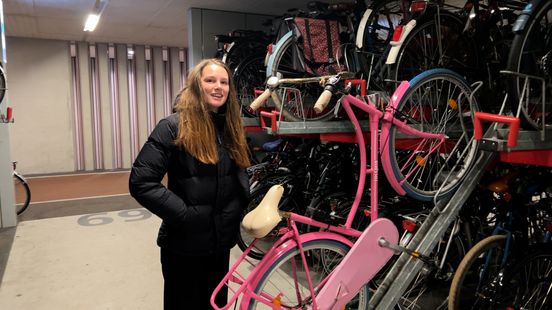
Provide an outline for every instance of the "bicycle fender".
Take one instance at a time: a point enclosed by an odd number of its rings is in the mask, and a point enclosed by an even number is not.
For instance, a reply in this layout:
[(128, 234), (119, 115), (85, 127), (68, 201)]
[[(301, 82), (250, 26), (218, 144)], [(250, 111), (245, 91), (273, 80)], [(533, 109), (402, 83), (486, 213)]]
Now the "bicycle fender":
[(387, 178), (387, 179), (392, 187), (398, 194), (402, 196), (406, 195), (406, 192), (400, 183), (401, 180), (397, 180), (391, 164), (389, 146), (390, 148), (389, 137), (391, 126), (393, 126), (393, 119), (394, 111), (410, 86), (409, 81), (402, 81), (393, 94), (389, 103), (386, 108), (386, 112), (384, 116), (384, 122), (382, 123), (380, 137), (380, 150), (382, 167)]
[(367, 22), (372, 12), (372, 9), (368, 8), (364, 13), (357, 30), (356, 40), (356, 46), (358, 49), (362, 49), (364, 41), (364, 34)]
[(416, 25), (416, 20), (412, 19), (405, 25), (404, 26), (400, 37), (398, 41), (392, 41), (390, 42), (391, 48), (388, 55), (386, 60), (386, 64), (394, 64), (396, 61), (396, 59), (404, 41), (409, 34), (414, 28)]
[(516, 34), (522, 33), (524, 29), (536, 4), (537, 3), (528, 3), (523, 10), (516, 20), (512, 28), (512, 32)]
[(281, 49), (285, 42), (292, 39), (293, 35), (293, 30), (291, 30), (285, 34), (273, 47), (272, 53), (268, 58), (266, 69), (267, 69), (266, 76), (266, 77), (270, 77), (274, 75), (271, 69), (275, 60), (276, 55), (277, 55), (279, 50)]
[(224, 53), (223, 54), (222, 61), (223, 63), (227, 63), (227, 58), (230, 51), (233, 47), (235, 45), (235, 41), (230, 43), (229, 43)]
[[(328, 232), (313, 232), (300, 235), (299, 238), (301, 244), (319, 239), (325, 239), (334, 240), (345, 244), (350, 247), (353, 247), (353, 242), (339, 234)], [(297, 246), (297, 242), (292, 238), (281, 245), (275, 253), (274, 256), (274, 260), (276, 260), (283, 254), (291, 247)]]
[(368, 281), (387, 263), (394, 253), (392, 249), (380, 246), (379, 241), (382, 238), (393, 244), (397, 244), (399, 237), (398, 231), (396, 227), (389, 219), (384, 218), (380, 218), (371, 223), (337, 267), (332, 272), (326, 284), (316, 296), (316, 303), (318, 306), (318, 310), (334, 310), (343, 309), (347, 302), (351, 300)]

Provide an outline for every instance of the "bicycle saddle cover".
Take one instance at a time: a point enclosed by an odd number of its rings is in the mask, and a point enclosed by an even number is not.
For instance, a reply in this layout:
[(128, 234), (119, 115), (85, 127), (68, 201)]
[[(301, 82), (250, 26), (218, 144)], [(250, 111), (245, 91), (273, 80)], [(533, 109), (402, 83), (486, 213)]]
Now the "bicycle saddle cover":
[(278, 206), (284, 190), (283, 186), (279, 185), (275, 185), (271, 187), (257, 207), (245, 215), (241, 223), (242, 228), (251, 235), (256, 238), (261, 238), (265, 236), (281, 221), (281, 217), (278, 212)]

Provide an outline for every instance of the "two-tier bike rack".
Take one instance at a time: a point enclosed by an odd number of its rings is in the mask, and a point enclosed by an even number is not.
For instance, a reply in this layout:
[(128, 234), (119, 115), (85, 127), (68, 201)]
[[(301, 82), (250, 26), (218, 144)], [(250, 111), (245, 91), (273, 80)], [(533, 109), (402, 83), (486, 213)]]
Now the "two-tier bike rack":
[[(510, 163), (538, 165), (552, 167), (552, 129), (546, 129), (539, 131), (519, 130), (519, 119), (480, 112), (476, 112), (476, 134), (480, 136), (478, 156), (470, 171), (460, 185), (458, 189), (450, 199), (438, 201), (407, 247), (409, 249), (427, 255), (432, 251), (459, 213), (462, 207), (476, 186), (489, 165), (496, 160)], [(277, 111), (262, 111), (256, 125), (249, 120), (250, 128), (259, 127), (255, 131), (264, 131), (272, 135), (295, 136), (302, 136), (312, 138), (318, 138), (322, 141), (355, 142), (353, 125), (347, 120), (341, 120), (314, 122), (290, 122), (282, 121)], [(416, 275), (425, 264), (404, 251), (387, 274), (380, 286), (371, 299), (370, 307), (374, 309), (393, 309)], [(495, 124), (488, 127), (483, 135), (483, 121), (495, 122)], [(364, 132), (368, 131), (367, 122), (361, 124)], [(510, 126), (504, 127), (504, 122)], [(496, 122), (501, 123), (500, 127)]]

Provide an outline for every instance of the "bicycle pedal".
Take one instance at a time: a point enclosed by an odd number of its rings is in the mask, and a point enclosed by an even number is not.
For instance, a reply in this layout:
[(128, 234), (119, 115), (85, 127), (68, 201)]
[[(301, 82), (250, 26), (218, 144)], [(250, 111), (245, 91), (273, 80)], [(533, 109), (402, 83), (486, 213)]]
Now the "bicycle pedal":
[(406, 253), (412, 257), (421, 261), (429, 265), (433, 265), (434, 264), (433, 259), (416, 251), (408, 249), (406, 247), (396, 244), (392, 244), (388, 242), (388, 241), (384, 239), (380, 239), (379, 242), (380, 246), (385, 247), (391, 249), (397, 254), (402, 253)]

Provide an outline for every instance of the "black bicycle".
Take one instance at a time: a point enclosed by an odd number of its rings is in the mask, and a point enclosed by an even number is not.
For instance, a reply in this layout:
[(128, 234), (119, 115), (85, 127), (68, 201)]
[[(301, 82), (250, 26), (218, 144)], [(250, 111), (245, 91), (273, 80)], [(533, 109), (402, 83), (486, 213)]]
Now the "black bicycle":
[(6, 84), (6, 75), (2, 65), (0, 62), (0, 102), (2, 102), (3, 98), (4, 98), (7, 87)]
[(552, 106), (552, 64), (552, 2), (544, 0), (534, 0), (527, 5), (514, 25), (513, 30), (516, 35), (513, 42), (508, 61), (508, 70), (515, 76), (510, 81), (509, 93), (512, 105), (512, 110), (516, 113), (520, 108), (520, 117), (522, 125), (527, 129), (537, 129), (542, 130), (551, 124), (550, 117)]
[(13, 175), (15, 191), (16, 201), (16, 211), (17, 215), (22, 214), (28, 207), (30, 203), (31, 199), (31, 193), (30, 188), (27, 181), (25, 177), (20, 174), (16, 171), (16, 162), (12, 162), (13, 166)]

